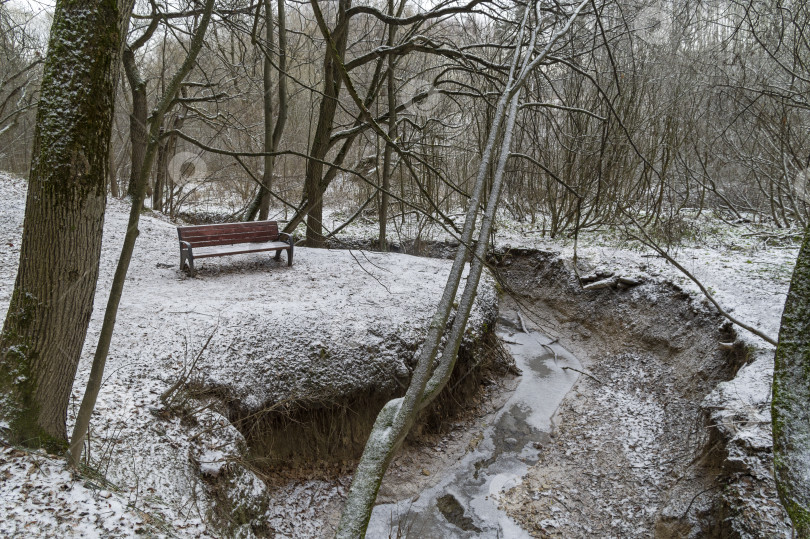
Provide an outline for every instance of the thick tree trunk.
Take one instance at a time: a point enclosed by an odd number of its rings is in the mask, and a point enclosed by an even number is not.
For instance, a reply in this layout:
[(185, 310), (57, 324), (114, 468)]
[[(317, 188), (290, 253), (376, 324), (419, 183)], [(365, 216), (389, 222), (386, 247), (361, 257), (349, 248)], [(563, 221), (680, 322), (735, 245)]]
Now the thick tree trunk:
[(93, 306), (98, 270), (106, 196), (109, 150), (120, 35), (118, 8), (116, 0), (57, 0), (44, 72), (35, 135), (18, 273), (0, 341), (0, 416), (9, 423), (12, 441), (33, 446), (60, 447), (66, 439), (66, 413), (70, 394)]
[(793, 523), (797, 537), (810, 537), (810, 227), (805, 232), (803, 244), (798, 256), (784, 310), (776, 353), (773, 385), (772, 414), (775, 477), (780, 498)]

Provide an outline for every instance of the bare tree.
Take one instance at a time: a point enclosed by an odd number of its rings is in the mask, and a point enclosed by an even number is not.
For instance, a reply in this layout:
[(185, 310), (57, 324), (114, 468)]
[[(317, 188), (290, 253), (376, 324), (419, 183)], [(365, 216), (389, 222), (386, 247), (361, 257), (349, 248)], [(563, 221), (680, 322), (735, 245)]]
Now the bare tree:
[(31, 14), (11, 13), (6, 2), (0, 5), (0, 149), (0, 162), (6, 170), (22, 172), (29, 164), (28, 159), (32, 133), (26, 125), (35, 112), (43, 59), (38, 49), (39, 41), (29, 27)]

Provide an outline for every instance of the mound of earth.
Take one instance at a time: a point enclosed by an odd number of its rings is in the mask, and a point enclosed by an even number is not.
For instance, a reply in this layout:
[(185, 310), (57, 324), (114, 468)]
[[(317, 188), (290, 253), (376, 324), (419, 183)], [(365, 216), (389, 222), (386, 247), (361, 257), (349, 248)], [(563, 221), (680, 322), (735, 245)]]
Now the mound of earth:
[[(298, 411), (321, 411), (328, 424), (336, 406), (348, 417), (361, 408), (372, 421), (376, 405), (402, 391), (410, 377), (414, 355), (419, 348), (449, 272), (450, 262), (403, 255), (297, 248), (293, 267), (274, 261), (268, 252), (200, 260), (195, 279), (178, 270), (179, 252), (175, 225), (160, 215), (146, 213), (141, 217), (140, 233), (121, 302), (103, 384), (91, 426), (91, 462), (103, 467), (105, 479), (126, 489), (133, 487), (136, 506), (151, 502), (169, 521), (201, 523), (214, 501), (205, 498), (209, 489), (201, 487), (200, 477), (239, 457), (245, 440), (218, 411), (243, 428), (245, 417), (256, 417), (258, 411), (283, 410), (285, 418)], [(75, 403), (81, 400), (125, 229), (128, 209), (123, 201), (110, 200), (105, 221), (100, 272), (93, 314), (73, 393)], [(16, 273), (25, 204), (26, 182), (0, 175), (0, 193), (6, 208), (0, 216), (0, 236), (7, 248), (0, 250), (0, 311), (6, 311)], [(463, 346), (461, 368), (471, 369), (497, 317), (497, 296), (492, 278), (483, 278)], [(164, 405), (159, 396), (180, 380), (186, 386), (214, 395), (224, 408), (207, 404), (210, 422), (178, 417), (156, 417), (154, 413)], [(288, 440), (307, 432), (286, 430), (280, 437)], [(257, 478), (249, 473), (244, 485), (254, 484)], [(75, 407), (70, 408), (68, 422), (72, 424)]]

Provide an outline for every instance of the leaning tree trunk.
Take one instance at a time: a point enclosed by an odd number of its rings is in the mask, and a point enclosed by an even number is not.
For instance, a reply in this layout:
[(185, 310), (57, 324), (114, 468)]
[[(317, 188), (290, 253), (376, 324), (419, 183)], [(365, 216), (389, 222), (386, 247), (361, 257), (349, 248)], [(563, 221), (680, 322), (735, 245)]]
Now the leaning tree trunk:
[(100, 389), (115, 325), (119, 305), (136, 241), (139, 234), (138, 225), (148, 183), (148, 178), (157, 153), (160, 135), (160, 127), (178, 92), (182, 82), (196, 63), (213, 10), (214, 0), (206, 0), (199, 24), (192, 37), (185, 60), (177, 70), (156, 106), (150, 118), (148, 128), (148, 143), (146, 147), (144, 162), (135, 185), (135, 191), (132, 197), (127, 229), (110, 291), (86, 389), (78, 412), (70, 441), (68, 456), (69, 463), (76, 466), (80, 460), (84, 441), (92, 414)]
[(774, 451), (774, 469), (779, 496), (793, 523), (797, 537), (810, 538), (810, 228), (808, 228), (795, 267), (782, 319), (775, 359), (772, 406), (772, 420)]
[(12, 442), (55, 448), (63, 445), (66, 437), (66, 410), (92, 310), (97, 279), (105, 207), (108, 164), (120, 31), (117, 0), (57, 0), (41, 89), (24, 222), (19, 269), (0, 341), (0, 416), (9, 423)]
[[(456, 361), (459, 347), (475, 297), (483, 267), (483, 262), (500, 190), (500, 183), (508, 156), (519, 93), (499, 102), (498, 114), (490, 129), (489, 143), (484, 153), (475, 186), (469, 202), (462, 239), (442, 296), (433, 318), (405, 396), (388, 402), (378, 415), (355, 473), (336, 536), (340, 539), (364, 537), (376, 496), (388, 465), (415, 422), (418, 413), (438, 395), (447, 383)], [(494, 154), (497, 134), (507, 106), (509, 111), (504, 130), (505, 136), (500, 145), (499, 174), (493, 188), (480, 230), (466, 285), (460, 299), (452, 327), (438, 365), (434, 367), (435, 360), (462, 276), (465, 263), (470, 254), (477, 213), (482, 195), (488, 163)]]
[[(524, 55), (524, 42), (530, 10), (524, 10), (523, 20), (517, 33), (509, 75), (495, 113), (466, 212), (464, 228), (458, 251), (411, 376), (410, 382), (404, 396), (387, 402), (379, 412), (355, 472), (336, 535), (340, 539), (364, 537), (379, 488), (388, 465), (415, 422), (418, 413), (440, 393), (452, 372), (461, 338), (468, 319), (481, 273), (490, 230), (496, 211), (519, 103), (521, 89), (528, 75), (543, 62), (556, 42), (567, 33), (580, 12), (592, 0), (583, 0), (571, 14), (563, 28), (551, 38), (544, 49), (532, 59), (540, 28), (539, 24), (533, 25)], [(436, 359), (461, 279), (464, 266), (472, 248), (472, 239), (480, 202), (484, 196), (489, 194), (465, 288), (458, 303), (454, 321), (437, 366)], [(500, 154), (489, 193), (483, 188), (497, 149)], [(353, 98), (357, 101), (344, 68), (342, 74)], [(320, 26), (324, 27), (321, 14), (316, 10), (315, 14)], [(335, 56), (336, 47), (332, 41), (331, 46)]]

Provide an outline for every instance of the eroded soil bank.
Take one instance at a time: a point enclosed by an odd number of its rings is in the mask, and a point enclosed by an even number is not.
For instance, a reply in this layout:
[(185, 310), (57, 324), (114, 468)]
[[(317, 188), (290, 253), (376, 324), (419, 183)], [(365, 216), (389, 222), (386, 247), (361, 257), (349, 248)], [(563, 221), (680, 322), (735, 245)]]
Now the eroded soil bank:
[[(749, 357), (741, 343), (729, 349), (720, 343), (735, 342), (735, 334), (721, 318), (690, 300), (676, 287), (652, 283), (621, 289), (582, 290), (569, 267), (552, 253), (525, 252), (500, 259), (500, 274), (528, 325), (554, 337), (580, 359), (589, 375), (581, 377), (556, 414), (554, 434), (522, 482), (503, 496), (502, 507), (531, 535), (541, 537), (775, 537), (790, 535), (770, 474), (754, 475), (743, 466), (728, 464), (725, 441), (709, 423), (701, 402), (721, 382), (732, 378)], [(744, 483), (747, 494), (743, 497), (732, 495)]]
[[(670, 283), (655, 282), (583, 290), (569, 262), (548, 251), (514, 251), (495, 260), (502, 290), (501, 314), (517, 333), (543, 333), (578, 358), (582, 373), (550, 419), (550, 429), (505, 436), (488, 446), (500, 422), (528, 411), (507, 406), (521, 380), (491, 372), (475, 379), (481, 390), (467, 393), (459, 415), (447, 415), (441, 429), (413, 438), (391, 464), (380, 491), (377, 514), (384, 513), (368, 533), (373, 538), (418, 536), (455, 537), (503, 537), (506, 531), (538, 537), (790, 537), (790, 528), (774, 490), (769, 442), (742, 444), (711, 422), (718, 401), (706, 398), (724, 381), (732, 379), (752, 356), (723, 319)], [(314, 537), (330, 535), (337, 521), (353, 467), (351, 458), (327, 467), (306, 464), (278, 475), (263, 476), (269, 495), (260, 505), (279, 509), (279, 516), (264, 529), (252, 527), (257, 535)], [(302, 515), (302, 524), (287, 532), (285, 524), (301, 490), (319, 501), (319, 510)], [(755, 417), (763, 417), (768, 402), (752, 402)], [(481, 476), (465, 471), (469, 462), (484, 470)], [(516, 442), (531, 452), (503, 450)], [(580, 261), (580, 275), (594, 270)], [(303, 521), (314, 533), (304, 532)]]

